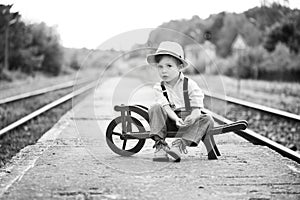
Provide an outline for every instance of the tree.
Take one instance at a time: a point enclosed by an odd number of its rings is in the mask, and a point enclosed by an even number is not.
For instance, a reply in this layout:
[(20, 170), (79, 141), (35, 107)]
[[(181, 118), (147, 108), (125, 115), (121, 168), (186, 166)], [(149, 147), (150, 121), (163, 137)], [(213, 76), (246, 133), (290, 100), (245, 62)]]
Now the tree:
[(276, 46), (278, 42), (284, 43), (292, 52), (297, 54), (300, 50), (300, 11), (296, 12), (296, 11), (286, 17), (283, 21), (278, 23), (274, 25), (268, 33), (265, 41), (264, 44), (265, 49), (269, 51), (270, 52), (274, 51)]
[(3, 30), (4, 34), (4, 64), (2, 69), (1, 67), (0, 72), (1, 75), (3, 68), (8, 71), (9, 65), (9, 50), (10, 44), (9, 35), (10, 37), (9, 30), (11, 25), (18, 21), (19, 17), (19, 16), (18, 12), (14, 13), (11, 13), (10, 10), (12, 6), (13, 5), (0, 5), (0, 29), (1, 33)]
[(70, 67), (75, 70), (76, 70), (80, 69), (80, 65), (78, 61), (78, 60), (77, 56), (78, 57), (77, 53), (74, 53), (71, 59)]
[[(0, 45), (0, 78), (7, 78), (8, 73), (6, 71), (13, 70), (20, 70), (28, 74), (34, 75), (34, 72), (38, 70), (54, 75), (58, 75), (60, 73), (63, 60), (63, 54), (58, 33), (54, 27), (49, 27), (44, 23), (27, 25), (19, 19), (20, 17), (19, 13), (11, 13), (10, 10), (13, 5), (0, 5), (0, 38), (1, 36)], [(5, 75), (1, 75), (4, 68), (5, 70)]]
[(61, 46), (59, 42), (59, 36), (56, 31), (54, 27), (48, 27), (45, 23), (41, 23), (39, 24), (34, 24), (30, 26), (30, 27), (32, 34), (32, 46), (37, 46), (38, 50), (37, 55), (43, 55), (44, 57), (40, 70), (53, 75), (57, 75), (60, 73), (62, 64), (63, 62), (63, 51)]
[(264, 44), (265, 49), (269, 51), (270, 52), (274, 51), (277, 44), (279, 42), (286, 44), (292, 52), (297, 53), (299, 52), (300, 46), (300, 31), (296, 29), (295, 24), (292, 22), (288, 22), (281, 24), (277, 25), (272, 29), (268, 35)]

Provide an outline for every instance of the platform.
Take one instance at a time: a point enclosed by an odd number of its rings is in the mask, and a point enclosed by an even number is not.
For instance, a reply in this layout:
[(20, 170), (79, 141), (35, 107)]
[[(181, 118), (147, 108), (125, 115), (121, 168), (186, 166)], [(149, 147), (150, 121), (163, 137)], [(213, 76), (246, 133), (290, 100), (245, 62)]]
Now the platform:
[[(188, 148), (188, 154), (183, 157), (181, 163), (161, 163), (152, 161), (153, 150), (152, 148), (153, 142), (148, 140), (142, 151), (131, 157), (122, 157), (115, 154), (107, 147), (105, 140), (105, 131), (109, 122), (115, 115), (110, 105), (120, 103), (128, 98), (130, 103), (140, 96), (139, 103), (147, 104), (152, 103), (144, 96), (147, 94), (151, 95), (151, 88), (141, 90), (127, 96), (122, 96), (116, 87), (125, 85), (118, 79), (110, 79), (67, 114), (34, 145), (25, 148), (13, 159), (13, 163), (0, 172), (0, 199), (151, 199), (249, 199), (300, 199), (300, 165), (263, 146), (254, 145), (233, 133), (215, 136), (221, 155), (218, 160), (208, 160), (203, 143), (197, 147)], [(134, 85), (139, 82), (129, 83)]]

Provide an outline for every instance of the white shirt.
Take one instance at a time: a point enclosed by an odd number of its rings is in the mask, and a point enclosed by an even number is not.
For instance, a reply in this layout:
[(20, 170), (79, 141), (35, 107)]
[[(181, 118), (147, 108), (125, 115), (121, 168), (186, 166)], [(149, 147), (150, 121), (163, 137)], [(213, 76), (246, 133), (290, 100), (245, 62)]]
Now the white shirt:
[[(184, 76), (182, 72), (180, 72), (179, 78), (173, 88), (170, 84), (169, 84), (165, 82), (164, 85), (165, 85), (170, 103), (175, 105), (174, 109), (183, 108), (185, 107), (183, 91), (183, 81), (185, 76)], [(197, 83), (189, 78), (188, 81), (188, 94), (190, 101), (190, 106), (196, 108), (202, 108), (204, 107), (203, 103), (204, 95), (203, 91), (200, 88)], [(155, 102), (163, 106), (168, 105), (169, 105), (169, 103), (165, 96), (163, 94), (160, 81), (159, 82), (155, 84), (153, 88), (155, 92)]]

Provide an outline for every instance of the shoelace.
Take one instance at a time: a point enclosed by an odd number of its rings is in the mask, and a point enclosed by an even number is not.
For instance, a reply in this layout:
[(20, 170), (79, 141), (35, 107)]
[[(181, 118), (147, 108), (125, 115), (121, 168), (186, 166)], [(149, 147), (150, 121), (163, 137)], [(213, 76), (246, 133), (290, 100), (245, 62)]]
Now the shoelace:
[(182, 154), (182, 152), (185, 154), (189, 153), (188, 152), (186, 148), (186, 146), (182, 140), (180, 139), (178, 139), (172, 142), (172, 146), (178, 147)]

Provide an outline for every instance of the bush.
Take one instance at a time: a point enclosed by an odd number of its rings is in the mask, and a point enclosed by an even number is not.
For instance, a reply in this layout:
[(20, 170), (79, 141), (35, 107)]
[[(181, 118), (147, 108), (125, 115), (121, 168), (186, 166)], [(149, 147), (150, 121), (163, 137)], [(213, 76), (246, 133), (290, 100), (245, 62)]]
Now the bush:
[(234, 75), (234, 68), (236, 64), (235, 65), (236, 59), (236, 58), (232, 56), (228, 57), (226, 58), (228, 59), (218, 58), (215, 62), (216, 66), (212, 71), (211, 69), (211, 73), (216, 74), (220, 73), (224, 75), (233, 77)]
[(233, 77), (237, 77), (245, 79), (277, 80), (280, 81), (300, 81), (300, 54), (294, 55), (296, 54), (291, 53), (288, 47), (281, 43), (277, 43), (275, 50), (271, 53), (267, 52), (262, 46), (251, 48), (247, 50), (242, 54), (236, 54), (225, 59), (218, 59), (216, 62), (219, 67), (221, 74)]
[(259, 78), (261, 79), (270, 80), (291, 81), (299, 81), (299, 76), (296, 75), (299, 74), (300, 70), (297, 66), (297, 61), (299, 56), (293, 56), (288, 48), (284, 44), (280, 43), (278, 43), (274, 51), (266, 56), (264, 60), (261, 63), (259, 67)]
[(43, 55), (44, 57), (40, 70), (49, 74), (53, 75), (57, 75), (60, 73), (63, 62), (63, 51), (61, 46), (59, 43), (59, 37), (54, 27), (48, 27), (45, 23), (41, 23), (39, 24), (35, 24), (31, 25), (32, 37), (32, 45), (38, 47), (38, 55)]
[(77, 59), (77, 55), (75, 54), (73, 54), (72, 59), (70, 65), (71, 69), (78, 70), (80, 69), (80, 65)]
[(19, 50), (20, 56), (20, 63), (18, 63), (18, 65), (21, 69), (22, 72), (33, 75), (35, 71), (41, 68), (43, 60), (44, 60), (44, 55), (42, 55), (36, 56), (37, 48), (30, 48), (26, 49), (23, 49)]
[(256, 47), (246, 50), (246, 52), (237, 58), (237, 64), (236, 68), (238, 71), (236, 72), (238, 73), (240, 78), (250, 79), (248, 78), (254, 79), (258, 79), (260, 68), (261, 63), (267, 58), (268, 54), (264, 48), (260, 47)]
[(63, 57), (61, 49), (59, 45), (58, 44), (54, 44), (52, 45), (47, 47), (44, 53), (44, 61), (43, 61), (41, 70), (45, 72), (55, 76), (59, 74), (61, 70), (63, 59)]

